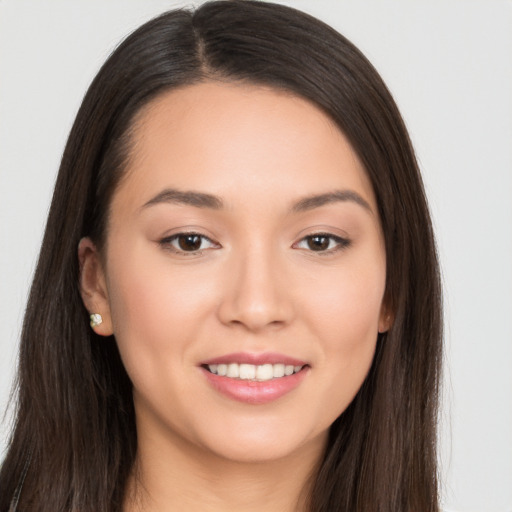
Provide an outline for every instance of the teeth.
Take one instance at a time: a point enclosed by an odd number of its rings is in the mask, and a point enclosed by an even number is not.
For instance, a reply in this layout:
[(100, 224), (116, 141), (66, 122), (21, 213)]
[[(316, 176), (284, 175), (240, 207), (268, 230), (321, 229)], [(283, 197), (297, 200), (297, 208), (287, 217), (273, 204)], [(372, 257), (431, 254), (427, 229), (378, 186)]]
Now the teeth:
[(302, 366), (285, 365), (281, 363), (275, 364), (268, 364), (258, 365), (231, 363), (229, 364), (216, 364), (208, 365), (209, 371), (220, 376), (226, 376), (230, 378), (235, 378), (245, 380), (265, 381), (291, 375), (300, 371)]
[(285, 365), (283, 364), (277, 364), (273, 365), (273, 377), (276, 378), (283, 377), (285, 373)]
[(257, 378), (256, 377), (256, 368), (254, 365), (246, 364), (240, 364), (239, 371), (239, 378), (248, 380)]
[(239, 376), (239, 365), (235, 363), (228, 364), (226, 376), (232, 378), (238, 378)]
[(256, 380), (260, 381), (264, 381), (269, 380), (273, 378), (273, 366), (270, 364), (265, 364), (256, 367)]

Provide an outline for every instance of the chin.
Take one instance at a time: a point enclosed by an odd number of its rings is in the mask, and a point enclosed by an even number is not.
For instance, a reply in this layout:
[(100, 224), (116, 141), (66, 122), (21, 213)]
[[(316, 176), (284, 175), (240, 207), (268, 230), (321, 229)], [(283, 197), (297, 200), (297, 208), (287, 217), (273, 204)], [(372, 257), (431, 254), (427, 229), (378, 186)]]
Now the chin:
[(304, 452), (312, 450), (316, 452), (322, 453), (328, 436), (328, 428), (319, 432), (308, 431), (281, 419), (277, 424), (270, 422), (255, 422), (251, 425), (239, 425), (228, 429), (224, 428), (211, 430), (202, 439), (201, 447), (207, 450), (213, 455), (229, 461), (243, 463), (257, 463), (273, 462), (289, 458), (301, 457)]

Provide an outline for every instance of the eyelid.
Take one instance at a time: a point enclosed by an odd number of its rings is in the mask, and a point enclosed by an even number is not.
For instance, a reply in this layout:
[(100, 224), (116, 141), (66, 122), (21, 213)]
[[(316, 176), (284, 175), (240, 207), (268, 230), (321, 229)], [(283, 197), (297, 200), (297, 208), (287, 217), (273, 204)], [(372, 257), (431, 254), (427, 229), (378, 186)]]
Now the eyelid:
[[(158, 242), (163, 248), (170, 250), (177, 255), (190, 256), (200, 255), (203, 251), (222, 247), (210, 237), (196, 230), (190, 229), (192, 230), (183, 230), (161, 238)], [(175, 247), (172, 243), (182, 236), (198, 236), (204, 241), (205, 240), (211, 243), (211, 247), (206, 248), (202, 248), (192, 251), (188, 251)]]
[[(183, 256), (190, 256), (201, 255), (205, 250), (209, 250), (222, 247), (222, 246), (211, 237), (206, 235), (199, 230), (193, 229), (185, 229), (165, 236), (158, 240), (159, 245), (165, 249), (169, 250), (178, 255)], [(332, 254), (347, 248), (351, 245), (352, 241), (347, 236), (343, 236), (339, 234), (335, 234), (329, 231), (320, 229), (317, 231), (313, 231), (306, 234), (302, 235), (298, 241), (292, 244), (292, 248), (306, 251), (312, 254), (325, 255)], [(209, 243), (209, 247), (188, 251), (175, 246), (174, 244), (181, 236), (196, 236), (201, 238), (201, 247), (205, 241)], [(307, 243), (308, 239), (312, 239), (314, 237), (322, 237), (330, 239), (329, 247), (333, 241), (335, 246), (324, 249), (316, 250), (309, 247), (301, 247), (301, 245)]]
[[(301, 237), (298, 241), (291, 246), (297, 249), (302, 249), (313, 254), (318, 254), (319, 256), (328, 255), (332, 254), (345, 249), (351, 245), (351, 240), (347, 237), (342, 236), (334, 234), (330, 232), (322, 231), (316, 231), (318, 232), (313, 232)], [(299, 244), (303, 243), (307, 243), (307, 240), (314, 237), (323, 237), (328, 238), (336, 243), (336, 247), (316, 251), (307, 247), (299, 247)]]

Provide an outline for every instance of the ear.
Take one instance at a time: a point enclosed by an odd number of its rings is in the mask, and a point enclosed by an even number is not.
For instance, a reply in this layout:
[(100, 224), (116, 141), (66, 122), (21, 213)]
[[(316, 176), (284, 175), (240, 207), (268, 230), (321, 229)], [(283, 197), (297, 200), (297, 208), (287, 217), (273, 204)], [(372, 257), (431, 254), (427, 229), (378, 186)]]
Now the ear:
[(78, 248), (78, 255), (80, 270), (80, 291), (83, 302), (89, 314), (100, 314), (102, 318), (102, 322), (92, 327), (97, 334), (104, 336), (109, 336), (113, 334), (110, 306), (104, 269), (99, 252), (90, 238), (84, 238), (80, 240)]
[(378, 332), (381, 334), (387, 332), (392, 327), (394, 320), (394, 316), (389, 307), (383, 302), (380, 313), (378, 327)]

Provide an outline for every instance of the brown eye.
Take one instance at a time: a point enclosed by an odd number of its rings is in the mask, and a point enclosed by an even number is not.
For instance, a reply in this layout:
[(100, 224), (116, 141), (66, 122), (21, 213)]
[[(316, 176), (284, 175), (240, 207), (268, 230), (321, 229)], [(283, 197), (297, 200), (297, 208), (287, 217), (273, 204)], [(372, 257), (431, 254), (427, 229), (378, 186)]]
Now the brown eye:
[(305, 237), (296, 244), (295, 243), (294, 248), (303, 249), (314, 252), (330, 254), (348, 247), (351, 243), (349, 239), (344, 238), (328, 233), (317, 233)]
[(200, 249), (202, 242), (202, 236), (195, 234), (182, 234), (177, 237), (177, 240), (179, 248), (184, 251), (196, 251)]
[(307, 242), (308, 248), (314, 251), (324, 251), (328, 249), (330, 244), (330, 237), (322, 235), (316, 235), (307, 237)]
[(169, 248), (173, 250), (173, 252), (180, 254), (191, 253), (199, 253), (204, 250), (220, 247), (206, 236), (196, 233), (179, 233), (163, 239), (159, 243), (165, 248)]

